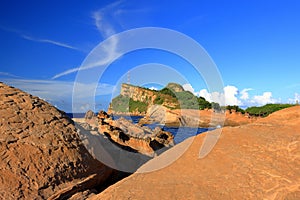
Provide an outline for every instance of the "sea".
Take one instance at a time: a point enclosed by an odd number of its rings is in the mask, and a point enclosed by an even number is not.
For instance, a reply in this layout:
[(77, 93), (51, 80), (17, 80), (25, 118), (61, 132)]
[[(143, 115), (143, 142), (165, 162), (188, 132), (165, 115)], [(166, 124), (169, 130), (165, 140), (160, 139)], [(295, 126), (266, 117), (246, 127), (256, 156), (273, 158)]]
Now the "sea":
[[(211, 130), (215, 129), (213, 128), (204, 128), (184, 127), (168, 127), (161, 124), (153, 123), (155, 124), (145, 124), (145, 126), (147, 126), (152, 129), (153, 129), (158, 126), (162, 128), (162, 130), (167, 131), (173, 134), (174, 136), (174, 142), (177, 144), (183, 141), (188, 138), (202, 133)], [(122, 117), (130, 121), (135, 124), (138, 123), (142, 116), (129, 116), (119, 115), (115, 115), (114, 114), (113, 119), (118, 119)], [(68, 116), (72, 118), (83, 118), (85, 114), (83, 113), (67, 113)]]

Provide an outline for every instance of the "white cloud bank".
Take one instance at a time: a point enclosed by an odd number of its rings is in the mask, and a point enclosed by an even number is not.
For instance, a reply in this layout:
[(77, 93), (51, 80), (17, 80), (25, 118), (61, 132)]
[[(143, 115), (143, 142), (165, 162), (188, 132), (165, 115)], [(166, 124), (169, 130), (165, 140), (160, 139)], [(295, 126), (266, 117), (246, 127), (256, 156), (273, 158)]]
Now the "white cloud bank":
[[(220, 104), (221, 105), (236, 105), (244, 107), (253, 106), (259, 106), (264, 105), (270, 103), (277, 103), (280, 101), (272, 97), (272, 92), (265, 92), (261, 95), (258, 95), (250, 96), (249, 91), (255, 90), (251, 88), (247, 88), (240, 90), (235, 86), (233, 86), (229, 85), (224, 87), (224, 92), (223, 93), (215, 92), (210, 93), (207, 89), (202, 89), (198, 92), (197, 93), (191, 84), (184, 84), (183, 87), (186, 91), (189, 91), (193, 93), (197, 96), (199, 96), (204, 97), (207, 101), (212, 102), (216, 102)], [(296, 98), (300, 99), (300, 95), (298, 96), (295, 95), (295, 99), (292, 99), (294, 103)]]
[(13, 79), (9, 78), (7, 79), (2, 79), (1, 81), (9, 85), (13, 86), (31, 94), (39, 97), (45, 100), (59, 108), (67, 112), (85, 112), (89, 109), (95, 109), (96, 105), (86, 105), (86, 99), (92, 96), (93, 98), (102, 95), (107, 95), (111, 94), (114, 89), (114, 85), (104, 84), (98, 84), (96, 90), (92, 90), (94, 83), (89, 84), (76, 82), (76, 90), (79, 92), (75, 93), (81, 95), (76, 96), (78, 105), (74, 105), (74, 108), (72, 108), (72, 102), (74, 86), (74, 82), (68, 81), (46, 80), (39, 80), (17, 79)]

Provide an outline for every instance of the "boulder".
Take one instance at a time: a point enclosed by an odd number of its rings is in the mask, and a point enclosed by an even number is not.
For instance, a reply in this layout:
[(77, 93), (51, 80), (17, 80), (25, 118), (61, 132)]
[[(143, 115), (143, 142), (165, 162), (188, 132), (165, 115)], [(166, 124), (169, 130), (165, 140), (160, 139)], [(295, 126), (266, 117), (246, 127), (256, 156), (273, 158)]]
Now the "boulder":
[(67, 198), (80, 191), (86, 191), (92, 188), (100, 186), (106, 181), (112, 170), (93, 158), (88, 152), (82, 143), (72, 120), (64, 113), (40, 98), (33, 96), (13, 87), (0, 83), (0, 161), (0, 199), (54, 199)]
[(94, 118), (95, 116), (96, 118), (96, 115), (93, 111), (89, 110), (86, 112), (84, 119), (85, 117), (85, 120), (90, 120)]

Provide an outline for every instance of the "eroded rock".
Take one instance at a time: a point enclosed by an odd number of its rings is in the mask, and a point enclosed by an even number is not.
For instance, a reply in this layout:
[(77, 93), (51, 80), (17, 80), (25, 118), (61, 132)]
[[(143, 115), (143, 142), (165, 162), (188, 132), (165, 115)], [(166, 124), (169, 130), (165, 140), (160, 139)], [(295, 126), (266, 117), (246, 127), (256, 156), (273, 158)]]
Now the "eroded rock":
[(114, 142), (115, 142), (121, 145), (129, 147), (135, 150), (140, 153), (150, 156), (156, 155), (155, 151), (160, 149), (164, 147), (169, 147), (174, 145), (174, 136), (169, 132), (164, 131), (158, 127), (154, 130), (152, 130), (148, 127), (143, 127), (132, 123), (124, 118), (121, 118), (117, 120), (113, 120), (108, 114), (101, 110), (98, 115), (98, 120), (99, 124), (98, 129), (100, 133), (105, 135)]
[(111, 169), (105, 166), (91, 156), (86, 149), (78, 136), (77, 131), (71, 119), (63, 112), (58, 110), (46, 102), (38, 98), (28, 94), (18, 89), (0, 83), (0, 163), (0, 198), (3, 199), (56, 199), (69, 197), (78, 192), (102, 184), (111, 173)]

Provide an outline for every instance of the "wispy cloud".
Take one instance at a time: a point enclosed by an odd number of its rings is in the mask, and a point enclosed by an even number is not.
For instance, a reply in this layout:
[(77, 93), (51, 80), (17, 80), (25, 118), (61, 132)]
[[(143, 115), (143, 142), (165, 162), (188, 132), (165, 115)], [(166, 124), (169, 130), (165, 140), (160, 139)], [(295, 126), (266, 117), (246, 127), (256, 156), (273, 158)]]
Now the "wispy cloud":
[(78, 67), (61, 72), (53, 76), (52, 79), (56, 79), (63, 76), (76, 72), (80, 70), (85, 70), (90, 69), (95, 67), (99, 67), (107, 64), (113, 61), (113, 57), (114, 58), (119, 55), (118, 50), (117, 52), (118, 41), (119, 43), (118, 38), (113, 36), (116, 32), (114, 28), (110, 22), (109, 19), (113, 17), (114, 10), (117, 10), (117, 6), (118, 7), (124, 2), (122, 1), (118, 1), (104, 7), (99, 10), (92, 12), (91, 18), (94, 20), (94, 24), (97, 29), (104, 39), (111, 37), (108, 44), (106, 46), (102, 45), (103, 56), (99, 59), (88, 65)]
[(73, 68), (62, 72), (57, 74), (50, 79), (53, 79), (51, 80), (56, 79), (63, 76), (76, 72), (80, 70), (80, 67), (76, 67), (78, 68)]
[(19, 35), (23, 38), (27, 40), (33, 41), (36, 42), (46, 43), (62, 47), (71, 49), (80, 51), (81, 50), (73, 46), (60, 42), (52, 40), (47, 39), (43, 39), (35, 38), (27, 35), (21, 34), (23, 35)]
[(292, 88), (300, 87), (300, 83), (294, 83), (296, 84), (292, 84), (285, 87), (289, 89)]
[(28, 34), (24, 34), (23, 31), (22, 31), (15, 29), (9, 28), (2, 26), (0, 26), (0, 29), (5, 31), (17, 34), (19, 36), (24, 39), (36, 42), (52, 44), (53, 45), (66, 48), (75, 50), (80, 51), (82, 51), (76, 47), (73, 46), (68, 44), (57, 41), (52, 40), (48, 39), (43, 39), (30, 36)]
[(10, 73), (4, 72), (0, 72), (0, 76), (8, 77), (19, 78), (20, 78), (20, 77)]

